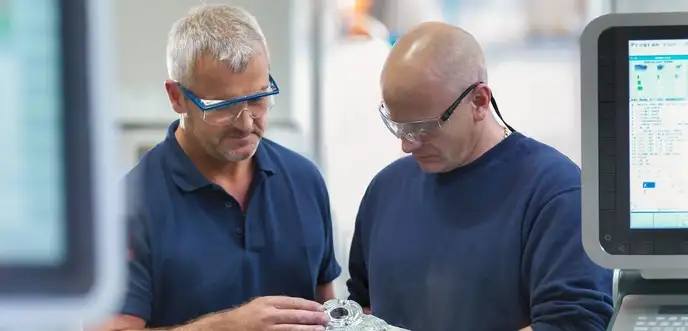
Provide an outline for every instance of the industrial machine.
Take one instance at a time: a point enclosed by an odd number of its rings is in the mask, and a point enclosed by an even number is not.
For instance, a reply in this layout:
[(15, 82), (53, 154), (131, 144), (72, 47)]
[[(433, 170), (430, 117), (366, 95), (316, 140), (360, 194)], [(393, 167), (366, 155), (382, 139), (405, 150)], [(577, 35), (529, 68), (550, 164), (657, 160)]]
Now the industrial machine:
[(116, 310), (125, 288), (126, 270), (125, 223), (121, 218), (116, 167), (115, 123), (110, 72), (112, 67), (107, 47), (114, 40), (105, 30), (111, 13), (105, 0), (1, 0), (0, 6), (0, 94), (3, 104), (3, 119), (0, 123), (0, 164), (3, 170), (0, 175), (0, 296), (0, 330), (53, 330), (106, 316)]
[(586, 27), (581, 38), (582, 145), (583, 239), (585, 249), (592, 260), (604, 267), (617, 269), (615, 287), (616, 313), (608, 330), (661, 331), (688, 331), (688, 170), (688, 13), (668, 13), (612, 14), (597, 18)]

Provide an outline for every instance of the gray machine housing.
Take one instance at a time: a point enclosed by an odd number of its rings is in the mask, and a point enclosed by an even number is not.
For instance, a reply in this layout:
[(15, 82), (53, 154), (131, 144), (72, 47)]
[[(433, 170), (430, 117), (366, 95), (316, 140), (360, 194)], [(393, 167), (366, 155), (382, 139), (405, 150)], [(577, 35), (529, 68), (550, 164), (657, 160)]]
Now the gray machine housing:
[[(610, 149), (610, 146), (600, 146), (600, 136), (607, 129), (613, 129), (618, 123), (600, 123), (600, 114), (607, 109), (600, 109), (599, 87), (607, 77), (599, 69), (601, 35), (610, 29), (622, 27), (646, 28), (669, 27), (674, 37), (665, 39), (676, 39), (676, 27), (686, 31), (685, 35), (681, 34), (681, 39), (688, 39), (688, 13), (662, 13), (609, 14), (593, 20), (585, 29), (581, 38), (581, 108), (582, 164), (582, 240), (585, 251), (594, 262), (606, 268), (615, 269), (614, 292), (615, 314), (607, 330), (659, 330), (688, 331), (688, 273), (681, 268), (688, 266), (688, 253), (672, 248), (665, 251), (646, 251), (617, 250), (612, 253), (603, 247), (605, 241), (610, 241), (612, 236), (601, 231), (612, 227), (627, 226), (618, 216), (600, 219), (600, 148)], [(617, 181), (615, 185), (628, 185), (628, 179)], [(616, 82), (629, 89), (628, 82)], [(624, 40), (620, 40), (617, 47), (621, 47)], [(616, 148), (622, 144), (610, 144)], [(614, 58), (605, 60), (614, 62)], [(618, 168), (618, 160), (614, 160)]]
[(673, 254), (669, 255), (615, 254), (611, 254), (604, 249), (601, 244), (600, 227), (600, 177), (599, 148), (600, 124), (598, 114), (600, 112), (598, 87), (601, 74), (599, 70), (598, 44), (601, 34), (610, 28), (621, 27), (641, 27), (674, 26), (688, 25), (688, 13), (674, 12), (666, 13), (609, 14), (595, 19), (584, 30), (581, 37), (581, 94), (582, 180), (582, 238), (585, 251), (593, 261), (602, 266), (614, 269), (627, 269), (640, 270), (652, 272), (652, 278), (674, 278), (681, 276), (682, 272), (674, 269), (678, 266), (683, 267), (688, 266), (688, 254), (684, 255)]

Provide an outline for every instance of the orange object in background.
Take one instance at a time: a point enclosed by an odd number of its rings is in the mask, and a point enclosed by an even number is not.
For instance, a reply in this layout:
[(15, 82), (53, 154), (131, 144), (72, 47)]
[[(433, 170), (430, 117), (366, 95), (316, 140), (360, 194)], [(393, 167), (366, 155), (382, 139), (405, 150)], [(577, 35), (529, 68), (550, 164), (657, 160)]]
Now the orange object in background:
[(369, 12), (372, 5), (372, 0), (355, 0), (353, 8), (353, 12), (352, 23), (350, 33), (353, 36), (370, 36), (369, 17)]
[(338, 8), (344, 24), (343, 27), (344, 28), (343, 33), (349, 37), (368, 37), (370, 34), (370, 11), (374, 0), (338, 0)]

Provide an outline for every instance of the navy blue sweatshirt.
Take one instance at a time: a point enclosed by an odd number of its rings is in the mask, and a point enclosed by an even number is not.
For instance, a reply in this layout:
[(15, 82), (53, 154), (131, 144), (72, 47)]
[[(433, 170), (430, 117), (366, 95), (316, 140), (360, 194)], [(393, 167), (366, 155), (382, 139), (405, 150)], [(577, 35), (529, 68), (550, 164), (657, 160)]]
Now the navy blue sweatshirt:
[(473, 163), (445, 174), (423, 173), (412, 157), (406, 157), (396, 161), (380, 172), (369, 185), (359, 210), (350, 255), (350, 279), (347, 283), (351, 299), (372, 310), (373, 314), (396, 326), (416, 331), (516, 331), (529, 326), (535, 331), (604, 331), (613, 313), (611, 294), (613, 273), (596, 265), (586, 256), (581, 241), (581, 207), (580, 170), (570, 159), (550, 147), (518, 133), (514, 133)]

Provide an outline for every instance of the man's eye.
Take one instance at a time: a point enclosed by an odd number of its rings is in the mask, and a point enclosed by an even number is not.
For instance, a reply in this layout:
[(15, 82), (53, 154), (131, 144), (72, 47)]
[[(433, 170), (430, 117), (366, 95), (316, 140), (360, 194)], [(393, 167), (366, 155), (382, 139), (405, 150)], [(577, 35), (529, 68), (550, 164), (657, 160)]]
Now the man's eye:
[(236, 111), (237, 109), (239, 110), (243, 108), (243, 105), (240, 103), (232, 103), (234, 104), (229, 104), (219, 107), (218, 110), (225, 111)]

